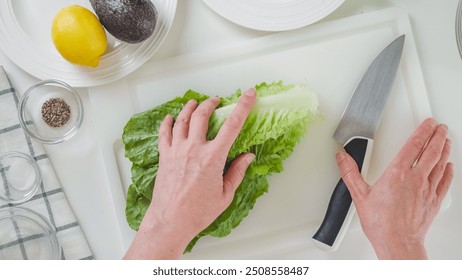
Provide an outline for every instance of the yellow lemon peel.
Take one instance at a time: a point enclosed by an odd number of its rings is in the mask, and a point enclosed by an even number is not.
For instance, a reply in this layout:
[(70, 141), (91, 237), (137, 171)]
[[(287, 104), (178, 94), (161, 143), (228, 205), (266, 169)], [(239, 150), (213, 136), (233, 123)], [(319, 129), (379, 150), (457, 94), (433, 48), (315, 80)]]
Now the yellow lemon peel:
[(51, 33), (53, 42), (57, 50), (61, 56), (70, 62), (75, 64), (93, 67), (97, 67), (101, 56), (105, 53), (107, 45), (107, 38), (106, 33), (102, 25), (96, 15), (86, 8), (78, 5), (71, 5), (60, 10), (56, 15), (53, 21)]

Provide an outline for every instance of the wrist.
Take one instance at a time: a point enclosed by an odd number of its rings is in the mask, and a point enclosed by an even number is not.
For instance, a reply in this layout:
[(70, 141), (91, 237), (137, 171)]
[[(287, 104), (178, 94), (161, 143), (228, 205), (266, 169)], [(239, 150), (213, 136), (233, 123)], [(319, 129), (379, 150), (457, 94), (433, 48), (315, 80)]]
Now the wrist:
[(148, 210), (141, 224), (133, 242), (125, 256), (126, 259), (177, 259), (181, 257), (186, 247), (194, 236), (192, 237), (176, 225), (166, 222), (152, 214), (152, 212)]
[(152, 224), (148, 223), (141, 226), (139, 230), (146, 237), (145, 242), (145, 247), (148, 243), (152, 244), (152, 249), (156, 252), (160, 259), (177, 259), (181, 257), (186, 247), (191, 239), (184, 234), (179, 230), (172, 226), (161, 222), (154, 221)]
[(411, 243), (401, 242), (397, 243), (389, 242), (390, 243), (385, 243), (378, 245), (373, 245), (375, 251), (378, 258), (384, 260), (419, 260), (428, 259), (426, 250), (423, 242), (419, 242)]

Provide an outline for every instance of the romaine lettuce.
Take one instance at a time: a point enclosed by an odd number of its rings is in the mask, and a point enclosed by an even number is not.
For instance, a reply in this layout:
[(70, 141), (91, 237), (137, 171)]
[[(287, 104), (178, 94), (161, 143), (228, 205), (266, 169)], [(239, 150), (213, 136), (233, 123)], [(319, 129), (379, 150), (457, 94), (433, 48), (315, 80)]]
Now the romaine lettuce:
[[(305, 85), (285, 85), (281, 82), (268, 83), (262, 83), (256, 86), (257, 96), (257, 101), (252, 111), (248, 117), (240, 134), (231, 148), (228, 157), (229, 162), (244, 152), (251, 152), (256, 155), (235, 195), (234, 199), (231, 204), (212, 224), (197, 235), (186, 248), (186, 252), (190, 251), (200, 237), (207, 235), (220, 237), (225, 236), (242, 221), (253, 207), (258, 197), (268, 191), (268, 185), (267, 176), (275, 172), (280, 172), (284, 169), (282, 163), (291, 153), (306, 131), (309, 123), (314, 120), (319, 119), (318, 102), (316, 95)], [(150, 110), (134, 115), (125, 126), (122, 138), (125, 146), (125, 155), (132, 163), (132, 182), (127, 193), (126, 215), (127, 221), (131, 228), (137, 230), (151, 200), (153, 187), (158, 168), (159, 161), (157, 146), (158, 136), (157, 132), (161, 122), (168, 113), (176, 117), (188, 100), (194, 99), (200, 102), (207, 100), (208, 96), (189, 90), (183, 97), (179, 97)], [(240, 89), (234, 94), (221, 100), (220, 105), (210, 118), (207, 138), (212, 139), (216, 136), (221, 126), (236, 104), (241, 93)]]

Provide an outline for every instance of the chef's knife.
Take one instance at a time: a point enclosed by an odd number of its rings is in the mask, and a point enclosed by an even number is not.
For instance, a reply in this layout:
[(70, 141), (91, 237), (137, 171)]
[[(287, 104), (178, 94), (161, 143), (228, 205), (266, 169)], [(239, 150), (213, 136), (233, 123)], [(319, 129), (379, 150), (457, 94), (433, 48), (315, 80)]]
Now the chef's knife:
[[(384, 108), (396, 76), (404, 44), (405, 35), (402, 35), (389, 44), (376, 58), (369, 67), (357, 86), (344, 112), (341, 120), (333, 136), (336, 141), (344, 146), (345, 151), (351, 155), (358, 165), (361, 174), (366, 175), (372, 149), (373, 140), (383, 114)], [(331, 251), (336, 250), (341, 242), (355, 212), (351, 196), (344, 182), (341, 178), (333, 192), (323, 221), (313, 238), (316, 244), (322, 248)]]

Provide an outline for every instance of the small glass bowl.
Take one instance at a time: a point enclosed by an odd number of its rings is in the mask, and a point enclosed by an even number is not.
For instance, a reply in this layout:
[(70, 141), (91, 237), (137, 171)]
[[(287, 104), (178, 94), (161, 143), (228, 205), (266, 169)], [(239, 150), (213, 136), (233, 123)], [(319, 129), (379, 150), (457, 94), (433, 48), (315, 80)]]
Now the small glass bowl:
[(9, 260), (57, 260), (61, 258), (61, 246), (59, 242), (55, 228), (51, 224), (44, 216), (30, 209), (18, 207), (5, 208), (0, 210), (0, 259)]
[(1, 178), (0, 183), (0, 199), (13, 204), (22, 203), (29, 200), (37, 191), (41, 183), (41, 174), (36, 161), (29, 155), (19, 152), (9, 152), (0, 156), (0, 174)]
[[(57, 144), (69, 139), (76, 134), (82, 123), (84, 111), (82, 102), (76, 91), (70, 86), (64, 82), (52, 79), (39, 82), (33, 85), (24, 93), (19, 102), (18, 108), (20, 124), (26, 133), (32, 138), (39, 142), (46, 144)], [(45, 122), (42, 115), (42, 107), (44, 103), (53, 98), (63, 99), (70, 109), (70, 118), (65, 124), (59, 127), (53, 127)]]

